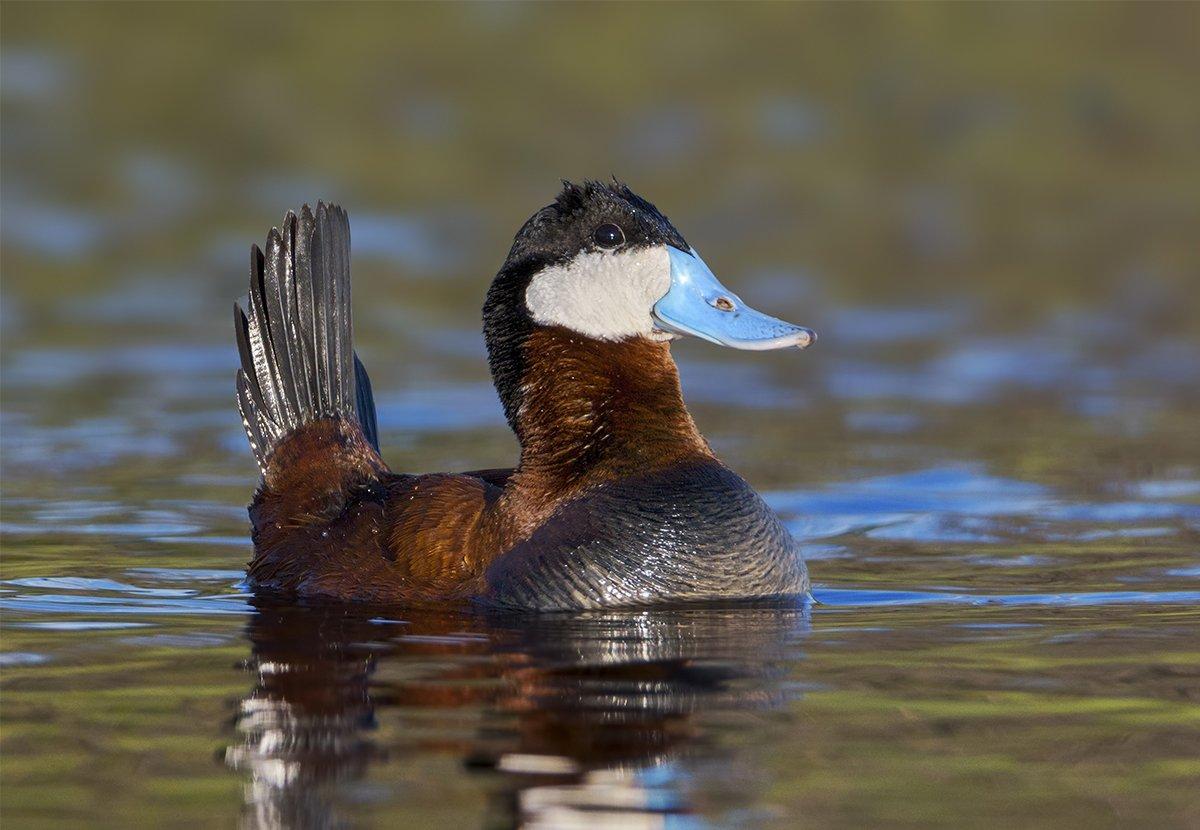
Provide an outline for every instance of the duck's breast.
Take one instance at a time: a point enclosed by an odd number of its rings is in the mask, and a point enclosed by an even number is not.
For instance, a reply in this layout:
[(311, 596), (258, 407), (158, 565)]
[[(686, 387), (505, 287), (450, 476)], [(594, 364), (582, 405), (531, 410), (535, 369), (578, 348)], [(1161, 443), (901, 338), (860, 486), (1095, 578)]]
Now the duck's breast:
[(711, 458), (702, 458), (603, 485), (566, 504), (526, 540), (498, 558), (487, 571), (487, 599), (502, 605), (543, 610), (558, 610), (760, 598), (801, 595), (808, 591), (807, 573), (798, 546), (770, 508), (741, 477)]

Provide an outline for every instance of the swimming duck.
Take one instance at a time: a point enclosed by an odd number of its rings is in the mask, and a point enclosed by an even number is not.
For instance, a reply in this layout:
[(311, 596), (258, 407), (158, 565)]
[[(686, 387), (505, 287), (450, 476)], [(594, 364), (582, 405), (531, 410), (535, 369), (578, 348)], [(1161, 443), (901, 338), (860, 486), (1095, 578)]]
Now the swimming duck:
[(249, 510), (256, 553), (248, 569), (251, 585), (260, 592), (297, 597), (392, 603), (470, 599), (491, 605), (543, 611), (804, 596), (809, 589), (806, 568), (799, 548), (772, 510), (743, 479), (717, 459), (684, 405), (669, 342), (686, 334), (737, 349), (805, 348), (815, 340), (813, 332), (754, 311), (721, 284), (681, 234), (654, 205), (617, 182), (571, 184), (523, 225), (487, 293), (482, 319), (490, 369), (506, 417), (520, 444), (520, 463), (513, 469), (421, 474), (392, 472), (381, 458), (370, 379), (352, 346), (349, 221), (341, 207), (322, 203), (290, 213), (251, 254), (250, 289), (245, 308), (234, 306), (241, 367), (237, 374), (237, 405), (263, 477)]

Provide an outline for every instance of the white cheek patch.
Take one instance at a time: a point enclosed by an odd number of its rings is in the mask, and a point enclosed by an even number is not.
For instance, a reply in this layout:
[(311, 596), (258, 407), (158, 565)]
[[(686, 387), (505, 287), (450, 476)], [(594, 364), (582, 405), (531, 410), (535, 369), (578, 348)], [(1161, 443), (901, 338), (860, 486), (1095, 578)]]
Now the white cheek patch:
[(535, 275), (526, 291), (526, 305), (535, 322), (545, 325), (560, 325), (590, 337), (603, 340), (618, 340), (636, 336), (657, 336), (651, 312), (654, 304), (671, 289), (670, 260), (664, 245), (628, 252), (582, 252), (567, 264), (549, 267)]

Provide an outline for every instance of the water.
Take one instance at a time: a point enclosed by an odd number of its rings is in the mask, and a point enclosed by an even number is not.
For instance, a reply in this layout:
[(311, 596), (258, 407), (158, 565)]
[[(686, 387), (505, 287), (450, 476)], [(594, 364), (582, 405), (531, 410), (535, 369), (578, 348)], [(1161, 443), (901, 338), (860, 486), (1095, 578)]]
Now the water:
[[(3, 106), (2, 467), (0, 610), (3, 814), (6, 826), (846, 827), (893, 826), (1195, 827), (1200, 824), (1200, 273), (1195, 47), (1195, 6), (1006, 8), (756, 6), (744, 13), (745, 43), (731, 37), (721, 6), (679, 18), (673, 8), (361, 7), (280, 19), (271, 9), (4, 6)], [(476, 310), (512, 232), (563, 175), (602, 175), (614, 168), (666, 210), (731, 287), (763, 310), (815, 327), (822, 341), (806, 354), (741, 355), (693, 342), (676, 347), (687, 399), (715, 450), (765, 494), (806, 548), (815, 587), (811, 605), (524, 617), (441, 609), (269, 606), (254, 599), (241, 580), (250, 549), (244, 512), (256, 475), (233, 405), (229, 302), (243, 291), (244, 251), (288, 205), (324, 195), (347, 203), (355, 230), (358, 340), (377, 389), (384, 454), (396, 470), (468, 469), (510, 464), (515, 449), (486, 376)], [(328, 64), (309, 57), (331, 47), (355, 58)], [(250, 31), (264, 33), (255, 50), (230, 49)], [(299, 131), (289, 113), (315, 110)]]

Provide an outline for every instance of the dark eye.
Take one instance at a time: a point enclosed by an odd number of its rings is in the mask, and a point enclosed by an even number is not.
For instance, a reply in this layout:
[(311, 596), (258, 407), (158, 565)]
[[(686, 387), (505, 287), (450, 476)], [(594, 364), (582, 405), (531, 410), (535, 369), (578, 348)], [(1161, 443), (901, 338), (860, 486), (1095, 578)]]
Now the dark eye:
[(616, 248), (625, 242), (625, 237), (621, 228), (614, 224), (610, 223), (605, 223), (596, 228), (594, 235), (594, 241), (600, 247), (606, 249)]

